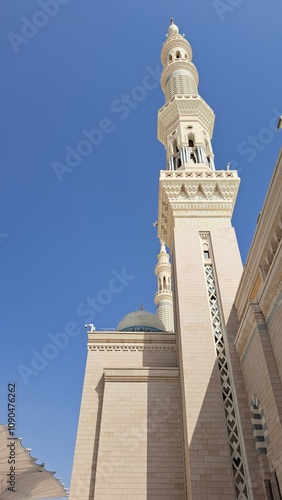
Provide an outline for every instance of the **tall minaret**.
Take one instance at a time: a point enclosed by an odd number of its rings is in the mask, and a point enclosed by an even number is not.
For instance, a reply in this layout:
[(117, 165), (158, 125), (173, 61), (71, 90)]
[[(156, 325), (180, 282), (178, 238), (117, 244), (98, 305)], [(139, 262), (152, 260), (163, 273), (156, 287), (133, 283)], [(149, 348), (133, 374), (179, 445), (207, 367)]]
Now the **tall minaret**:
[(166, 250), (165, 244), (161, 241), (161, 248), (159, 253), (157, 257), (158, 261), (155, 267), (155, 273), (157, 277), (158, 289), (155, 295), (155, 303), (157, 306), (157, 315), (164, 325), (167, 331), (174, 331), (173, 307), (173, 303), (171, 285), (171, 265), (169, 261), (169, 256)]
[[(235, 170), (215, 170), (214, 157), (211, 142), (214, 123), (214, 113), (198, 93), (198, 73), (192, 61), (191, 47), (172, 20), (168, 30), (167, 39), (162, 48), (161, 57), (164, 68), (161, 77), (161, 84), (165, 97), (165, 104), (158, 112), (158, 137), (166, 149), (166, 170), (160, 171), (158, 230), (158, 238), (169, 246), (172, 259), (172, 268), (175, 326), (178, 348), (179, 373), (182, 403), (187, 498), (253, 499), (250, 476), (255, 477), (255, 472), (249, 473), (247, 454), (255, 451), (247, 449), (245, 442), (251, 442), (252, 435), (243, 433), (245, 413), (239, 409), (246, 403), (243, 381), (234, 347), (234, 339), (236, 335), (236, 320), (233, 303), (242, 271), (242, 266), (235, 233), (230, 223), (240, 181)], [(236, 369), (236, 379), (232, 374)]]

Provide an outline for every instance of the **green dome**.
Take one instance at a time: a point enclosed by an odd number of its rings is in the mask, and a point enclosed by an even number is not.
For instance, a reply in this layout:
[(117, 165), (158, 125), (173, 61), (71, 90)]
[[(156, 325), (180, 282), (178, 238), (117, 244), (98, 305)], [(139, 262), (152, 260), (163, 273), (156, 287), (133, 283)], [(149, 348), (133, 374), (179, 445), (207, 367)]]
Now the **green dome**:
[(157, 316), (152, 313), (143, 310), (139, 310), (128, 314), (121, 320), (117, 327), (117, 331), (127, 332), (125, 331), (142, 332), (166, 332), (165, 328), (163, 324), (157, 317)]

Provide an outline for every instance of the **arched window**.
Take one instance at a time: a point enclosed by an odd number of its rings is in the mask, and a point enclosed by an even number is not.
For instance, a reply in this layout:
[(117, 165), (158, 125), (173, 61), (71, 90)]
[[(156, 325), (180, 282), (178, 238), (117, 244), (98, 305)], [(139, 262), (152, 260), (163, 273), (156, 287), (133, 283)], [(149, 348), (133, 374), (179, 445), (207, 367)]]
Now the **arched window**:
[(191, 139), (189, 139), (189, 143), (188, 141), (189, 147), (194, 147), (194, 141)]
[(177, 59), (181, 58), (181, 54), (179, 50), (177, 51), (176, 52), (176, 59)]
[(207, 243), (204, 243), (203, 246), (204, 259), (210, 259), (210, 256), (209, 247)]

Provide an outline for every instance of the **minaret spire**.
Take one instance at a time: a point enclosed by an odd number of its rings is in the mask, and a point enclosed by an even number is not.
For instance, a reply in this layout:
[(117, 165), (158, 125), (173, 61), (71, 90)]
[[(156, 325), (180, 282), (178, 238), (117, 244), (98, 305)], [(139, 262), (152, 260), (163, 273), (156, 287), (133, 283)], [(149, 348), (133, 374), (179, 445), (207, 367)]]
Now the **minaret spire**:
[(179, 30), (172, 17), (168, 30), (167, 39), (163, 46), (161, 57), (163, 68), (161, 83), (162, 89), (165, 94), (166, 104), (159, 112), (158, 119), (158, 138), (164, 144), (167, 154), (167, 169), (172, 170), (184, 169), (182, 170), (197, 169), (214, 170), (214, 158), (211, 141), (214, 123), (214, 112), (198, 94), (198, 85), (199, 79), (197, 70), (192, 61), (192, 51), (189, 43), (183, 36), (179, 34)]
[(159, 253), (157, 257), (158, 261), (155, 267), (155, 273), (157, 277), (158, 289), (157, 293), (155, 295), (155, 303), (157, 306), (157, 317), (161, 320), (165, 327), (167, 331), (174, 331), (173, 304), (172, 292), (171, 287), (171, 265), (169, 261), (169, 256), (166, 250), (165, 243), (161, 241), (161, 248)]

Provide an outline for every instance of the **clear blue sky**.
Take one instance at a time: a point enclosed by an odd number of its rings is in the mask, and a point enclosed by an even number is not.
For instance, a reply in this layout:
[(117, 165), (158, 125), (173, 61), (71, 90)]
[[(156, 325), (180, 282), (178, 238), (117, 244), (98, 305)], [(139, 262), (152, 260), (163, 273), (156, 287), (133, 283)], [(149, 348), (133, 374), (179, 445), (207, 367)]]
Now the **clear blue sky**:
[[(69, 486), (86, 356), (85, 322), (94, 322), (97, 328), (116, 327), (122, 317), (142, 304), (146, 310), (155, 311), (153, 298), (156, 288), (154, 268), (159, 247), (153, 222), (157, 219), (158, 179), (159, 170), (165, 168), (165, 150), (156, 137), (157, 110), (164, 104), (164, 97), (153, 76), (149, 81), (151, 89), (144, 90), (144, 76), (160, 71), (160, 53), (171, 15), (192, 46), (193, 59), (200, 76), (199, 93), (214, 110), (216, 117), (213, 144), (217, 169), (225, 169), (228, 161), (238, 168), (242, 181), (233, 219), (243, 260), (245, 260), (282, 140), (281, 134), (273, 131), (282, 108), (281, 22), (282, 16), (282, 0), (243, 0), (231, 8), (229, 1), (195, 0), (68, 0), (56, 0), (56, 8), (42, 15), (42, 5), (48, 1), (2, 0), (0, 4), (1, 60), (1, 215), (0, 219), (1, 327), (1, 423), (7, 423), (6, 399), (7, 383), (17, 381), (17, 433), (33, 454)], [(66, 165), (67, 146), (75, 150), (91, 129), (97, 129), (92, 153), (82, 148), (85, 157), (71, 159), (78, 165), (63, 172), (60, 183), (52, 165), (56, 162)], [(133, 279), (121, 282), (117, 293), (111, 293), (109, 282), (124, 269)], [(44, 352), (50, 358), (34, 361), (34, 356)], [(130, 105), (120, 103), (126, 94), (131, 95)], [(93, 310), (97, 297), (103, 305)], [(57, 335), (67, 327), (69, 334)], [(61, 344), (54, 348), (54, 338)]]

